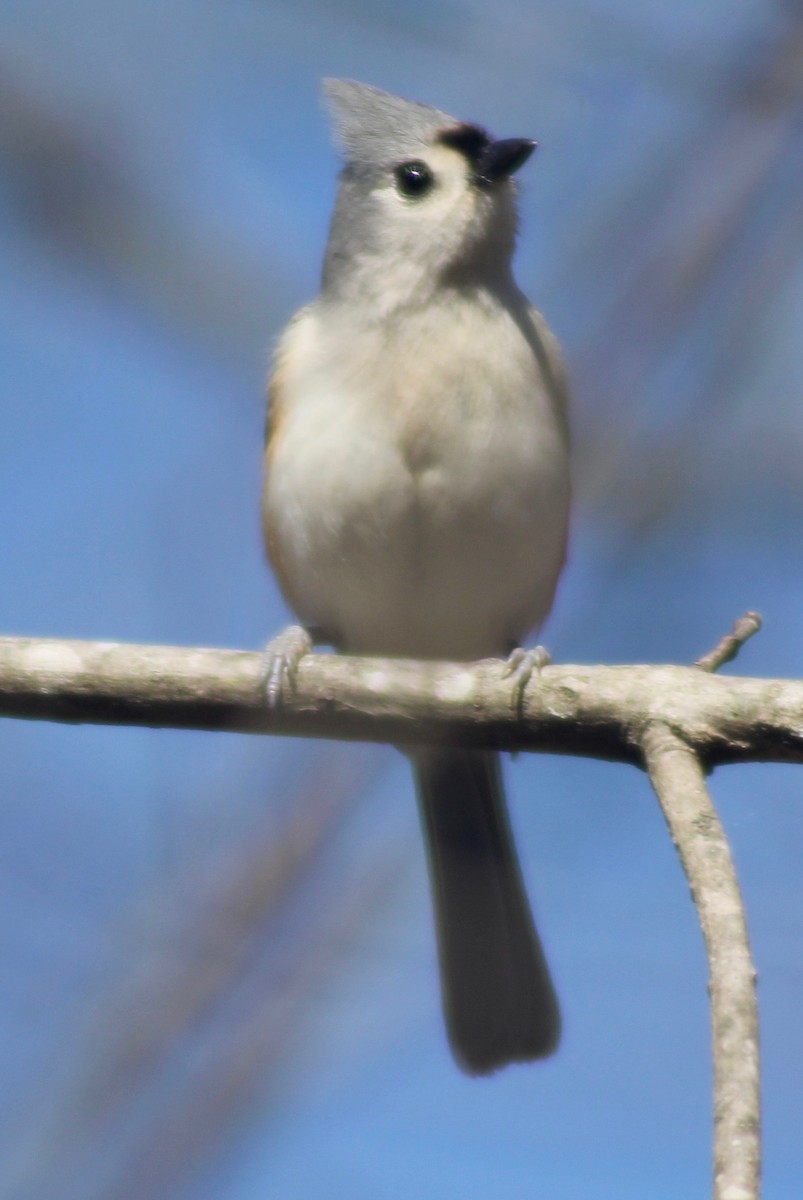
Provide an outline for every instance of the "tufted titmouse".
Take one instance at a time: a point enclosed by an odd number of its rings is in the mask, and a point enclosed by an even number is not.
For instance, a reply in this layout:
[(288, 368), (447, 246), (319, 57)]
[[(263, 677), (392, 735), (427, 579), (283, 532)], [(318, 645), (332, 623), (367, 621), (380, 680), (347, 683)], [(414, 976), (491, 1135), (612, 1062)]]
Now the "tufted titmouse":
[[(547, 616), (564, 559), (569, 500), (565, 381), (556, 340), (513, 281), (511, 263), (516, 227), (514, 174), (536, 145), (527, 139), (492, 140), (482, 128), (354, 81), (327, 80), (323, 90), (345, 158), (324, 264), (321, 294), (293, 318), (278, 347), (270, 388), (263, 517), (268, 552), (288, 601), (313, 637), (349, 653), (468, 661), (506, 654)], [(457, 1062), (472, 1075), (547, 1055), (557, 1046), (560, 1021), (557, 1002), (532, 920), (507, 819), (497, 753), (457, 746), (412, 751), (429, 861), (447, 1029)], [(310, 643), (300, 630), (275, 643), (273, 681), (282, 680)]]

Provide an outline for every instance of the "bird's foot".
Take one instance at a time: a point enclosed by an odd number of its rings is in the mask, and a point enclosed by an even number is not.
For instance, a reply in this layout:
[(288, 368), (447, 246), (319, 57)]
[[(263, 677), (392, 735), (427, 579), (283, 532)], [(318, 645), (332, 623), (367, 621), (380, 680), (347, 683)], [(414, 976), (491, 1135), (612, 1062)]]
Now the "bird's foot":
[(263, 692), (269, 709), (274, 710), (280, 708), (287, 689), (292, 690), (295, 685), (297, 671), (301, 659), (312, 650), (313, 641), (309, 632), (300, 625), (291, 625), (270, 641), (264, 649), (260, 685)]
[(512, 698), (517, 715), (521, 717), (523, 713), (523, 701), (525, 690), (534, 672), (539, 675), (543, 668), (551, 663), (551, 656), (545, 647), (539, 645), (531, 649), (516, 646), (510, 653), (505, 663), (504, 676), (512, 678), (513, 687)]

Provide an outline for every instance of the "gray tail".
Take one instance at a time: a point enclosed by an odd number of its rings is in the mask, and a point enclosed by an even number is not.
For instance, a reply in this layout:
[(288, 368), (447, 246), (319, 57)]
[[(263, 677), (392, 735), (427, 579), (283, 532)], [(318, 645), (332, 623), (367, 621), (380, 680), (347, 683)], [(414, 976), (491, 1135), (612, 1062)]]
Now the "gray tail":
[(544, 955), (532, 918), (510, 830), (502, 786), (499, 756), (495, 752), (440, 749), (416, 751), (413, 757), (422, 819), (426, 836), (439, 955), (444, 1012), (451, 1046), (459, 1065), (470, 1074), (487, 1074), (509, 1063), (545, 1057), (555, 1049), (560, 1035), (559, 1008)]

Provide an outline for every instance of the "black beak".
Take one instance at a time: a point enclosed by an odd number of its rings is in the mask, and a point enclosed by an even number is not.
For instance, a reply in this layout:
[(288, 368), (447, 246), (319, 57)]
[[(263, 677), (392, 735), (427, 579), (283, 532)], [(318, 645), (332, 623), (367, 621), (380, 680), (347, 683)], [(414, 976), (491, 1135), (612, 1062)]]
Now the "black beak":
[(525, 163), (537, 146), (537, 142), (530, 139), (510, 138), (491, 142), (480, 154), (475, 164), (474, 177), (476, 182), (482, 185), (490, 185), (510, 177)]

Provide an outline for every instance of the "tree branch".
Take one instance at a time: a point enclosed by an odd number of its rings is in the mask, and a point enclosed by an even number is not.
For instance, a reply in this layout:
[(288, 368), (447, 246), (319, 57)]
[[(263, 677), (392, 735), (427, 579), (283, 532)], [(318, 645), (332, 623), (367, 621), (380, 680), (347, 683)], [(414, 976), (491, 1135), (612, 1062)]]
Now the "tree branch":
[(696, 660), (694, 666), (699, 669), (711, 672), (717, 671), (719, 667), (735, 659), (744, 643), (761, 630), (762, 624), (760, 614), (750, 610), (735, 622), (730, 633), (723, 636), (714, 649)]
[(387, 660), (316, 654), (301, 659), (295, 688), (276, 712), (267, 709), (261, 683), (262, 655), (240, 651), (26, 638), (0, 638), (0, 716), (61, 721), (221, 730), (408, 744), (464, 740), (478, 746), (577, 754), (643, 765), (642, 739), (646, 721), (659, 720), (680, 735), (705, 766), (744, 761), (803, 761), (803, 681), (716, 676), (690, 666), (548, 666), (531, 678), (517, 714), (513, 686), (500, 660), (463, 664)]
[(758, 1196), (760, 1165), (760, 1094), (758, 1016), (755, 989), (756, 974), (751, 958), (744, 910), (727, 839), (707, 790), (702, 769), (693, 751), (662, 722), (653, 722), (645, 729), (642, 740), (646, 766), (688, 879), (706, 943), (709, 964), (714, 1073), (714, 1200), (754, 1200)]
[(522, 695), (500, 659), (461, 664), (309, 654), (301, 660), (293, 688), (276, 710), (265, 703), (264, 655), (240, 651), (0, 637), (0, 715), (32, 719), (222, 730), (409, 744), (464, 741), (476, 746), (569, 753), (629, 762), (648, 770), (691, 885), (709, 955), (715, 1071), (715, 1200), (755, 1200), (759, 1192), (759, 1075), (755, 980), (741, 901), (726, 839), (704, 783), (704, 771), (718, 764), (752, 761), (803, 761), (803, 681), (716, 676), (712, 672), (731, 659), (759, 624), (756, 614), (747, 614), (719, 644), (692, 667), (634, 665), (622, 667), (548, 666), (533, 676)]

